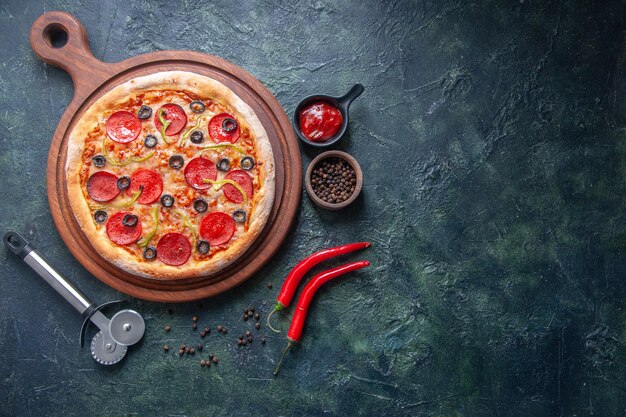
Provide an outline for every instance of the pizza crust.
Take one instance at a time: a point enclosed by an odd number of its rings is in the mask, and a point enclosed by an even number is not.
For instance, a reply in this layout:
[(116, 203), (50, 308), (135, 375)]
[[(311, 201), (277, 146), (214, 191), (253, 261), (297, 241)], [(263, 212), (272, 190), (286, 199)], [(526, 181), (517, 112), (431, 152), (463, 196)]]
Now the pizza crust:
[[(179, 71), (157, 73), (130, 80), (114, 88), (96, 101), (83, 115), (72, 130), (68, 140), (66, 169), (68, 198), (75, 218), (89, 241), (97, 253), (120, 269), (142, 277), (160, 280), (167, 280), (212, 275), (222, 270), (240, 257), (261, 233), (267, 222), (273, 204), (275, 189), (275, 162), (270, 142), (267, 133), (252, 108), (248, 105), (231, 90), (218, 81), (195, 73)], [(125, 247), (119, 246), (110, 241), (106, 233), (105, 227), (96, 227), (80, 179), (86, 136), (100, 123), (104, 122), (107, 114), (129, 99), (128, 97), (142, 92), (162, 90), (188, 91), (206, 99), (213, 99), (232, 109), (234, 116), (247, 125), (254, 139), (257, 161), (263, 161), (262, 165), (257, 164), (259, 185), (251, 200), (252, 211), (248, 215), (248, 229), (245, 233), (229, 243), (226, 249), (216, 253), (206, 260), (196, 262), (191, 258), (183, 265), (176, 267), (157, 262), (138, 261), (136, 255)]]

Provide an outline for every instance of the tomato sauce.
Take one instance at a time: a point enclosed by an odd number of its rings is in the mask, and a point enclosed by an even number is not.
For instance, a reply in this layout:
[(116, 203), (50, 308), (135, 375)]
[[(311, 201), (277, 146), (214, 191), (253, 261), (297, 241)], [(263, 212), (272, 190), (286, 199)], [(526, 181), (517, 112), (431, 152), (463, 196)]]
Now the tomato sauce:
[(320, 142), (325, 141), (335, 136), (342, 126), (343, 118), (339, 109), (324, 101), (319, 101), (309, 105), (299, 113), (299, 122), (300, 128), (305, 137), (311, 141)]

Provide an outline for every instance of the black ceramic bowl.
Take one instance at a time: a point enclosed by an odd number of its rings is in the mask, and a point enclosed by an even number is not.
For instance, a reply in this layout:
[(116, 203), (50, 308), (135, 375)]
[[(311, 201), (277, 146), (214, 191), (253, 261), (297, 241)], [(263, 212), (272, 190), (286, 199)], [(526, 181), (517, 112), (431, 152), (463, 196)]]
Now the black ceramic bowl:
[[(358, 83), (352, 87), (348, 93), (340, 97), (335, 97), (324, 95), (314, 95), (306, 97), (299, 103), (294, 112), (293, 121), (294, 129), (300, 140), (309, 145), (316, 147), (327, 147), (338, 141), (343, 135), (347, 128), (349, 120), (349, 109), (351, 102), (363, 93), (364, 87)], [(338, 132), (328, 140), (316, 142), (310, 140), (302, 133), (299, 122), (299, 114), (305, 107), (314, 102), (322, 101), (326, 102), (340, 110), (343, 120), (342, 124)]]

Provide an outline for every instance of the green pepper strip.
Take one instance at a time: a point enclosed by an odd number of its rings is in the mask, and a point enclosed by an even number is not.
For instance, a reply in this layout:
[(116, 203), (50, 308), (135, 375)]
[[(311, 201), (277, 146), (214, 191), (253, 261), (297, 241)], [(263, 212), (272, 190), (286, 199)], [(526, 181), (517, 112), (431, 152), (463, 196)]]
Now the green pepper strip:
[(106, 138), (104, 138), (102, 142), (102, 153), (105, 158), (111, 165), (116, 166), (125, 166), (131, 163), (136, 162), (141, 162), (145, 161), (155, 155), (154, 151), (150, 152), (144, 156), (140, 157), (133, 156), (121, 161), (118, 161), (109, 156), (106, 147)]
[(232, 148), (239, 152), (240, 153), (245, 155), (246, 153), (243, 149), (235, 145), (228, 143), (218, 143), (220, 144), (206, 146), (202, 148), (203, 152), (210, 149), (217, 149), (227, 147)]
[(232, 180), (226, 179), (215, 181), (208, 179), (203, 179), (202, 181), (203, 183), (207, 183), (213, 185), (214, 190), (220, 190), (223, 185), (228, 184), (232, 185), (240, 192), (244, 199), (244, 205), (248, 205), (248, 198), (242, 187), (236, 182)]
[(166, 129), (170, 126), (171, 121), (164, 119), (166, 118), (162, 115), (166, 112), (165, 111), (164, 109), (160, 109), (158, 113), (158, 118), (162, 125), (160, 132), (163, 139), (166, 144), (170, 144), (170, 143), (167, 139), (166, 132), (165, 134)]
[(183, 221), (185, 225), (191, 232), (194, 238), (194, 245), (196, 240), (198, 239), (197, 234), (191, 223), (189, 219), (184, 213), (179, 210), (174, 210), (175, 213), (179, 216), (180, 216)]
[(154, 206), (152, 211), (152, 215), (154, 224), (154, 227), (150, 233), (146, 235), (146, 237), (138, 242), (137, 244), (142, 248), (146, 248), (151, 240), (157, 232), (159, 224), (159, 220), (158, 216), (159, 208), (158, 206)]
[(181, 147), (185, 146), (186, 140), (192, 132), (193, 130), (198, 128), (203, 119), (203, 117), (199, 117), (194, 125), (192, 126), (182, 135), (178, 146)]
[[(137, 201), (141, 194), (143, 190), (143, 185), (142, 187), (141, 185), (139, 190), (132, 193), (132, 198), (128, 201), (115, 204), (111, 204), (110, 207), (118, 208), (123, 208), (128, 207), (135, 203)], [(98, 210), (106, 208), (110, 206), (104, 205), (90, 205), (90, 208), (93, 209)]]

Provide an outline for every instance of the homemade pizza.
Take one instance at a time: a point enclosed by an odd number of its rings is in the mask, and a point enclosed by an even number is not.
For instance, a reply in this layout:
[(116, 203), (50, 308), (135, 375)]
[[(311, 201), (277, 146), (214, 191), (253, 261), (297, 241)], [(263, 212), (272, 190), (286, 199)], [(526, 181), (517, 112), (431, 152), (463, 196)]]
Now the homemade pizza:
[(173, 71), (158, 73), (130, 80), (112, 89), (87, 109), (70, 132), (66, 165), (68, 198), (74, 215), (86, 237), (101, 256), (121, 269), (140, 276), (158, 279), (171, 279), (214, 274), (240, 257), (259, 235), (266, 224), (273, 203), (275, 183), (274, 158), (267, 134), (253, 110), (231, 90), (216, 80), (192, 72)]

